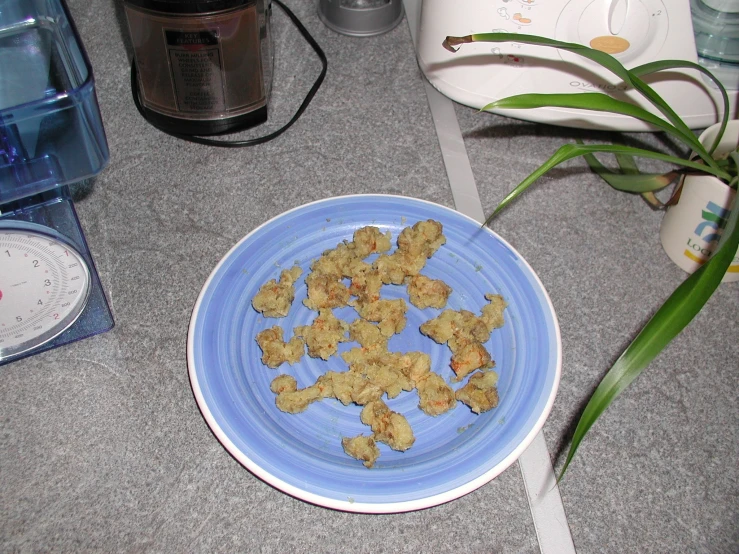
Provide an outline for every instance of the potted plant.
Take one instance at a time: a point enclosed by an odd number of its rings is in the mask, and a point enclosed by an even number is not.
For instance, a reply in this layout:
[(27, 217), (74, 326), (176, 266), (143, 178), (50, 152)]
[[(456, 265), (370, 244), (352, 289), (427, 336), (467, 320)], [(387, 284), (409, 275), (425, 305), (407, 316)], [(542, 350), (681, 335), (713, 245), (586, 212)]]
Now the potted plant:
[[(727, 128), (729, 107), (728, 97), (721, 83), (707, 70), (695, 63), (679, 60), (655, 61), (629, 70), (609, 54), (580, 45), (532, 35), (507, 33), (485, 33), (458, 37), (448, 36), (442, 46), (455, 53), (463, 44), (477, 42), (515, 42), (552, 47), (568, 51), (592, 60), (609, 70), (648, 101), (660, 115), (656, 115), (633, 102), (623, 101), (599, 92), (560, 94), (524, 94), (501, 99), (486, 106), (482, 110), (557, 107), (609, 112), (637, 118), (670, 135), (693, 152), (685, 158), (678, 158), (658, 151), (613, 144), (584, 144), (580, 142), (563, 145), (545, 162), (508, 193), (484, 223), (487, 224), (535, 181), (559, 164), (582, 155), (594, 171), (613, 187), (624, 192), (641, 194), (654, 207), (661, 205), (654, 192), (664, 188), (683, 175), (701, 175), (715, 178), (731, 191), (730, 200), (734, 203), (739, 162), (736, 134), (731, 145), (721, 157), (715, 154)], [(736, 255), (739, 244), (739, 211), (726, 204), (714, 229), (716, 247), (708, 259), (686, 278), (648, 321), (606, 374), (593, 394), (581, 415), (559, 478), (564, 475), (584, 437), (597, 419), (617, 397), (700, 311), (721, 282)], [(706, 74), (715, 82), (721, 92), (724, 106), (722, 119), (709, 136), (700, 141), (677, 114), (641, 77), (674, 68), (690, 68)], [(650, 158), (673, 164), (676, 168), (664, 174), (646, 174), (639, 171), (634, 158)], [(618, 170), (608, 169), (596, 159), (595, 153), (615, 154)], [(675, 196), (667, 204), (675, 204)]]

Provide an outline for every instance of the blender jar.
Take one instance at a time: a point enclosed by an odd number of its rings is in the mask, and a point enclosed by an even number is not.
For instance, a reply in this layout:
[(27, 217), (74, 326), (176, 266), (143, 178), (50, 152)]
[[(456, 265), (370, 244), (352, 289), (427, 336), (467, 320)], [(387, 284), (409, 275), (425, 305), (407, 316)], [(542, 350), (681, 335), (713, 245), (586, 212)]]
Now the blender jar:
[(266, 120), (268, 99), (271, 87), (272, 63), (269, 22), (270, 0), (125, 0), (124, 5), (134, 52), (139, 100), (145, 117), (163, 130), (188, 135), (213, 135), (252, 126)]

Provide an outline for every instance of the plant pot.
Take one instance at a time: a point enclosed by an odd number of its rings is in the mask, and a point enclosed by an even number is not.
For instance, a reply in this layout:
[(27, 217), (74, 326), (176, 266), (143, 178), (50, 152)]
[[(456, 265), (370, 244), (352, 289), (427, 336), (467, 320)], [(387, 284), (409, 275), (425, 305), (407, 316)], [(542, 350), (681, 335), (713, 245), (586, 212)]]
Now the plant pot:
[[(702, 175), (686, 175), (679, 186), (679, 198), (676, 204), (669, 207), (661, 223), (660, 238), (665, 252), (676, 264), (688, 273), (692, 273), (708, 260), (715, 250), (729, 214), (735, 201), (736, 192), (716, 177)], [(736, 148), (739, 143), (739, 120), (733, 120), (729, 122), (723, 137), (716, 150), (715, 155), (724, 154)], [(722, 281), (726, 282), (739, 280), (739, 258), (736, 254)], [(716, 124), (705, 130), (699, 137), (701, 143), (709, 147), (713, 142), (720, 126)]]

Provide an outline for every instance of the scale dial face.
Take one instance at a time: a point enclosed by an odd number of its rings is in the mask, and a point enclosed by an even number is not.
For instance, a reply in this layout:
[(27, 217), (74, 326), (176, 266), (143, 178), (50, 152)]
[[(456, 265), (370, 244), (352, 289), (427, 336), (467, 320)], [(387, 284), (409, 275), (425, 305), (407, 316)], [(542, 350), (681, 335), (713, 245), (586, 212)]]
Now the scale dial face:
[(17, 228), (0, 226), (0, 360), (30, 351), (52, 340), (72, 325), (82, 313), (90, 294), (91, 286), (91, 275), (85, 259), (71, 246), (53, 235), (23, 227)]

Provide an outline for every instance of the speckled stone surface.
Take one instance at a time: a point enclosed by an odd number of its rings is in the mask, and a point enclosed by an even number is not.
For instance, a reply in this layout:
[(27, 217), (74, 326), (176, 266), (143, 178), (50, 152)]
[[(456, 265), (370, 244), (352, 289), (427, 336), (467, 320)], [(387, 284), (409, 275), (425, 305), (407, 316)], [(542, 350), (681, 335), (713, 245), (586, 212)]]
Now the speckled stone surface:
[[(0, 552), (538, 552), (538, 546), (518, 466), (514, 466), (480, 489), (452, 503), (413, 513), (381, 516), (347, 514), (310, 505), (275, 490), (241, 467), (213, 437), (194, 402), (187, 375), (185, 345), (190, 313), (202, 285), (218, 260), (245, 234), (268, 219), (305, 202), (350, 193), (405, 194), (452, 206), (452, 199), (406, 22), (383, 36), (358, 39), (335, 34), (318, 21), (314, 1), (289, 2), (327, 53), (330, 68), (323, 87), (298, 123), (278, 140), (251, 149), (214, 149), (164, 136), (141, 119), (130, 98), (128, 43), (120, 4), (111, 0), (70, 0), (70, 8), (94, 67), (98, 95), (111, 153), (110, 165), (94, 181), (75, 189), (77, 209), (117, 323), (111, 332), (0, 367), (0, 401)], [(595, 425), (560, 488), (578, 552), (736, 552), (739, 548), (739, 399), (739, 343), (736, 338), (739, 285), (723, 285), (706, 308)], [(493, 227), (531, 263), (551, 295), (563, 331), (564, 365), (559, 395), (544, 430), (553, 457), (565, 447), (578, 411), (612, 361), (685, 275), (662, 252), (657, 236), (661, 214), (653, 212), (639, 199), (614, 192), (586, 170), (583, 162), (572, 162), (554, 172), (502, 214)], [(505, 192), (565, 140), (593, 135), (496, 117), (460, 106), (456, 108), (485, 210), (489, 212)], [(239, 136), (263, 134), (288, 120), (321, 68), (313, 54), (276, 7), (274, 15), (275, 77), (268, 124)]]

